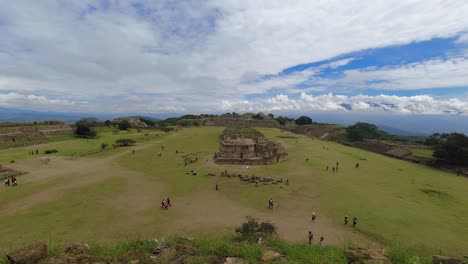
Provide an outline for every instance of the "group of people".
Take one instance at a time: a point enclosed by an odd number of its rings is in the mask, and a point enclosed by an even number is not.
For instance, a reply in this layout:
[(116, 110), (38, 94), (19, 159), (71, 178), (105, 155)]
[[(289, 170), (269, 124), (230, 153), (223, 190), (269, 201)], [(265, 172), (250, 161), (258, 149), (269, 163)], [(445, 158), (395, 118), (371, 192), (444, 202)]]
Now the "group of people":
[[(337, 166), (332, 167), (332, 171), (335, 172), (335, 171), (338, 172), (339, 168), (339, 163), (337, 160), (336, 165)], [(326, 168), (326, 171), (329, 171), (329, 166), (327, 164)]]
[(13, 177), (6, 177), (4, 178), (4, 182), (5, 186), (17, 186), (17, 180), (16, 178), (12, 176)]
[(169, 197), (167, 199), (163, 199), (161, 203), (161, 208), (165, 210), (168, 210), (170, 205), (171, 206), (172, 206)]
[[(314, 238), (312, 231), (309, 231), (308, 236), (309, 245), (310, 243), (311, 245)], [(324, 238), (322, 235), (321, 237), (318, 243), (319, 243), (320, 246), (323, 246), (324, 242)]]
[(38, 155), (39, 154), (39, 150), (37, 148), (34, 152), (34, 150), (29, 151), (29, 155), (34, 155), (34, 154)]
[[(357, 218), (355, 215), (353, 218), (353, 226), (354, 228), (357, 224), (358, 219)], [(348, 225), (349, 218), (348, 215), (345, 215), (344, 220), (344, 224), (347, 225)]]

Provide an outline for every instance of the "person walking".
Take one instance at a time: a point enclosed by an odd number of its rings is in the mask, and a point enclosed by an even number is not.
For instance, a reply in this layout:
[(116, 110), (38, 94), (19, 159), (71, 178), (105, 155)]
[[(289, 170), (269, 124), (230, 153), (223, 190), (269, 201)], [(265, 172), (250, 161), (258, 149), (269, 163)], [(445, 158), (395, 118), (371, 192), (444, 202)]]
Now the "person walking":
[(313, 239), (313, 235), (311, 231), (309, 231), (308, 236), (308, 240), (310, 245), (311, 244)]
[(323, 246), (324, 242), (324, 238), (323, 235), (320, 239), (319, 245), (322, 246)]
[(312, 214), (312, 221), (315, 221), (316, 217), (316, 213), (314, 211)]
[(354, 216), (353, 219), (353, 226), (354, 228), (357, 224), (357, 220), (358, 220), (356, 216)]
[(348, 223), (348, 215), (345, 215), (344, 220), (344, 224), (347, 225)]
[(219, 183), (216, 183), (215, 188), (216, 191), (220, 190), (219, 189)]

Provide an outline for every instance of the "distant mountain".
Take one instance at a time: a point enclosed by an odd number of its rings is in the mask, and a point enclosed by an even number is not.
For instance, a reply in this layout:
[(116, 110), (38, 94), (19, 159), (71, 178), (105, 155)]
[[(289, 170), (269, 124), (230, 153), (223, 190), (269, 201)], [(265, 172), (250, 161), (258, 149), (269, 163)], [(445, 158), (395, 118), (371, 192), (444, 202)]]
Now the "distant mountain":
[(47, 112), (31, 110), (19, 109), (0, 107), (0, 122), (32, 122), (36, 121), (38, 122), (52, 120), (58, 120), (67, 122), (72, 123), (82, 118), (90, 117), (94, 117), (103, 120), (111, 120), (115, 118), (125, 116), (137, 118), (145, 118), (152, 121), (156, 122), (162, 119), (166, 118), (170, 116), (174, 116), (176, 114), (160, 114), (157, 116), (158, 118), (146, 116), (139, 113), (114, 114), (102, 113), (81, 113), (59, 112)]
[(378, 129), (393, 135), (402, 136), (428, 136), (431, 134), (420, 132), (411, 132), (403, 130), (388, 126), (382, 125), (377, 125)]

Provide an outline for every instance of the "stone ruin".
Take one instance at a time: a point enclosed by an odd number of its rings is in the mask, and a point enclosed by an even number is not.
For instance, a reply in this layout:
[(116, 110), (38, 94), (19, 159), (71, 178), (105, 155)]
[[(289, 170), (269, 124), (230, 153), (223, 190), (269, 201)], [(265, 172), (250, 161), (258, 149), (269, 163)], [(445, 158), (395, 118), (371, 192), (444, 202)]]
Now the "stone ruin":
[(215, 162), (220, 163), (255, 165), (266, 164), (272, 164), (287, 160), (288, 155), (283, 146), (279, 143), (269, 141), (259, 132), (251, 128), (227, 128), (223, 133), (221, 137), (220, 149), (219, 153), (215, 153)]

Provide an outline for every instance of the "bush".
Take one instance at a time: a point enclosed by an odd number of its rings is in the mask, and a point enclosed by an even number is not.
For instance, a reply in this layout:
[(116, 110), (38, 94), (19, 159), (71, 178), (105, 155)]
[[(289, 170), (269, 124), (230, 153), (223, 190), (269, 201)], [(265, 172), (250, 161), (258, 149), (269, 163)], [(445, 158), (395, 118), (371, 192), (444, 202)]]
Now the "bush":
[(126, 130), (131, 127), (131, 125), (128, 120), (123, 120), (118, 124), (118, 128), (121, 130)]
[(105, 143), (101, 143), (101, 149), (106, 149), (109, 145)]
[(267, 222), (263, 222), (259, 223), (258, 219), (248, 216), (247, 218), (247, 222), (242, 223), (241, 226), (237, 227), (235, 230), (236, 233), (240, 234), (242, 238), (246, 239), (250, 239), (254, 238), (255, 235), (260, 234), (266, 236), (270, 236), (276, 233), (277, 228), (271, 223)]
[(115, 145), (120, 147), (125, 146), (133, 146), (136, 142), (135, 140), (131, 139), (119, 139), (115, 141)]
[(92, 127), (81, 124), (77, 124), (79, 123), (77, 121), (75, 132), (76, 136), (86, 138), (92, 138), (96, 136), (96, 132)]
[(55, 149), (49, 149), (51, 150), (46, 150), (45, 149), (44, 154), (51, 154), (56, 153), (59, 151)]

